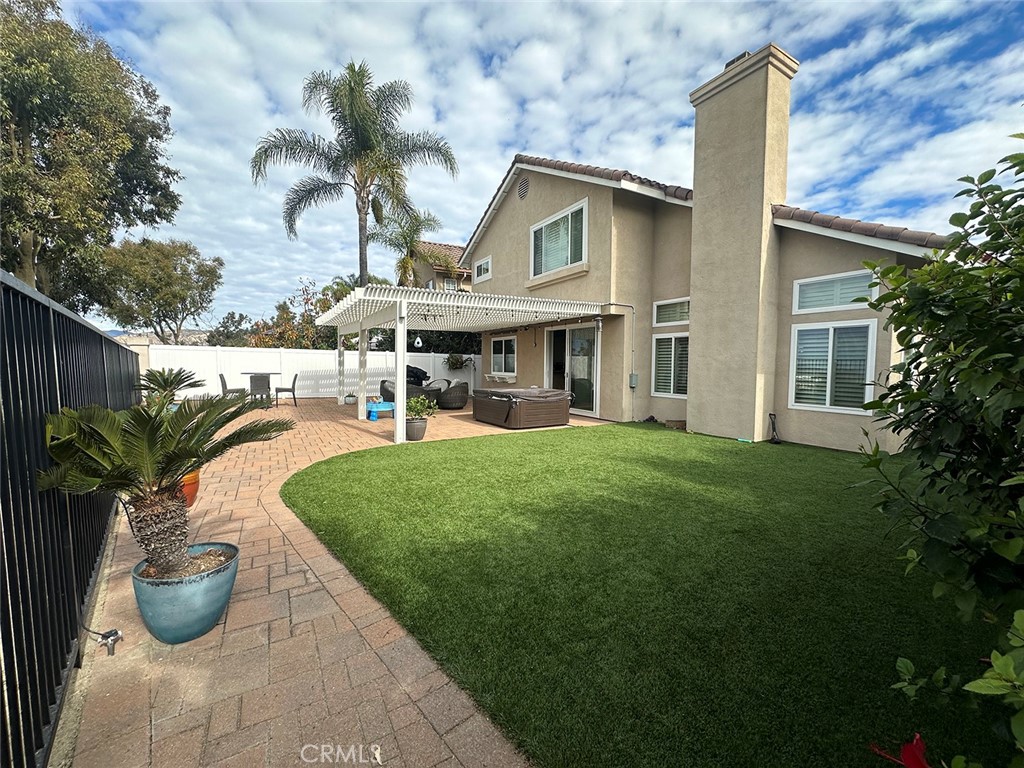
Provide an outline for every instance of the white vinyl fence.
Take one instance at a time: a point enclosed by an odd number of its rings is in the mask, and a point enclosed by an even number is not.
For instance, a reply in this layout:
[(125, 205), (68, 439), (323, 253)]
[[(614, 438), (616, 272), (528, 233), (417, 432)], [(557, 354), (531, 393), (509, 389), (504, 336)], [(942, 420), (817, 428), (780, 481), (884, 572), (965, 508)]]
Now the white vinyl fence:
[[(203, 389), (188, 390), (189, 394), (221, 394), (219, 374), (223, 374), (229, 388), (249, 388), (249, 373), (271, 373), (271, 387), (291, 387), (292, 378), (297, 374), (296, 395), (300, 398), (338, 397), (337, 352), (328, 350), (158, 345), (150, 345), (149, 350), (149, 364), (151, 369), (182, 368), (192, 371), (207, 384)], [(421, 368), (429, 374), (428, 380), (442, 378), (469, 382), (471, 391), (480, 385), (480, 355), (473, 356), (475, 365), (451, 372), (445, 364), (447, 354), (410, 352), (407, 356), (409, 365)], [(367, 363), (367, 395), (377, 395), (382, 379), (395, 380), (395, 352), (370, 352)], [(345, 351), (345, 385), (343, 394), (358, 391), (358, 351)]]

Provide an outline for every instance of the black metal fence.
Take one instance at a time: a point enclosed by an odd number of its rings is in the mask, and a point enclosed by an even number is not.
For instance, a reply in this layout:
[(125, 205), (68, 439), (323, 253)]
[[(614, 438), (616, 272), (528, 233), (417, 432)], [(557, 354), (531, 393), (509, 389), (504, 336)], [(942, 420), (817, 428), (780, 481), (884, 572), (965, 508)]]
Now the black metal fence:
[(2, 315), (0, 319), (0, 402), (2, 406), (0, 473), (0, 637), (0, 660), (2, 719), (0, 723), (0, 766), (45, 765), (72, 666), (79, 660), (80, 614), (92, 587), (113, 511), (113, 497), (100, 495), (70, 498), (55, 492), (38, 494), (34, 475), (49, 463), (44, 444), (44, 414), (94, 403), (121, 410), (137, 401), (138, 356), (74, 314), (2, 271)]

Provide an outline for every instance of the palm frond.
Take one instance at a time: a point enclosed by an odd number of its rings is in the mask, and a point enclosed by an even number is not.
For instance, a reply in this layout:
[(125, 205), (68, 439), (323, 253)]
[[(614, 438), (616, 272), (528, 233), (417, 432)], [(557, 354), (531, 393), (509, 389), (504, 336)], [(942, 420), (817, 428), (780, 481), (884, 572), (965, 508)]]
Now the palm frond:
[(414, 133), (402, 132), (392, 135), (386, 149), (387, 153), (397, 159), (403, 166), (414, 165), (432, 165), (441, 167), (453, 178), (458, 177), (458, 164), (453, 151), (447, 140), (431, 130)]
[(411, 85), (405, 80), (396, 80), (384, 83), (373, 91), (370, 97), (384, 133), (391, 134), (397, 132), (400, 116), (411, 108), (413, 99)]
[(276, 129), (260, 139), (250, 163), (250, 169), (253, 182), (257, 183), (265, 180), (268, 164), (306, 166), (319, 173), (331, 175), (335, 172), (336, 158), (330, 141), (321, 136), (298, 129)]
[(317, 207), (329, 202), (334, 202), (343, 198), (346, 190), (346, 184), (336, 182), (317, 176), (307, 176), (296, 182), (287, 192), (282, 207), (282, 218), (289, 238), (293, 239), (297, 237), (297, 223), (302, 214), (310, 208)]

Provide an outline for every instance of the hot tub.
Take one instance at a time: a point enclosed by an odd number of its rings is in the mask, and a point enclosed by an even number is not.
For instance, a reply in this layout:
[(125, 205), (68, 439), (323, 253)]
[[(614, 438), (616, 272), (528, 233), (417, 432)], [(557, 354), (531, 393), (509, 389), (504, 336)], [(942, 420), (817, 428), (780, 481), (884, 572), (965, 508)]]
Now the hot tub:
[(478, 389), (473, 394), (473, 415), (475, 420), (511, 429), (517, 429), (564, 425), (568, 424), (572, 395), (563, 390), (535, 388), (517, 389)]

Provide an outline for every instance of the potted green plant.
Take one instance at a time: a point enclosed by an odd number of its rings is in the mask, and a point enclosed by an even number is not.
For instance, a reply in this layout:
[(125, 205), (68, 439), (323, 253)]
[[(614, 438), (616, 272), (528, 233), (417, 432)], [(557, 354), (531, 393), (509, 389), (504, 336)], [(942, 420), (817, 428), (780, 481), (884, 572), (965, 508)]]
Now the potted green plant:
[(344, 404), (349, 405), (353, 405), (357, 403), (358, 399), (355, 393), (349, 391), (344, 397)]
[(113, 491), (123, 503), (134, 537), (147, 556), (131, 571), (137, 603), (146, 626), (157, 639), (174, 645), (203, 635), (215, 625), (226, 608), (238, 567), (238, 547), (218, 541), (188, 545), (188, 512), (181, 486), (184, 477), (236, 447), (251, 442), (271, 440), (295, 425), (289, 420), (250, 420), (227, 433), (227, 427), (260, 405), (240, 397), (219, 396), (186, 399), (171, 412), (167, 399), (162, 397), (116, 412), (102, 406), (87, 406), (76, 411), (68, 408), (46, 416), (46, 445), (55, 465), (39, 473), (37, 485), (40, 490), (59, 489), (72, 494)]
[(472, 356), (466, 356), (456, 353), (449, 353), (445, 359), (445, 365), (450, 370), (461, 370), (468, 365), (472, 365), (473, 361)]
[(406, 438), (411, 441), (418, 441), (424, 438), (428, 418), (436, 414), (438, 407), (436, 403), (424, 396), (420, 395), (408, 399), (406, 403)]
[[(136, 388), (143, 393), (143, 401), (151, 408), (155, 406), (158, 399), (165, 399), (167, 410), (172, 411), (177, 407), (174, 402), (179, 390), (205, 387), (205, 381), (198, 379), (194, 373), (183, 368), (177, 369), (150, 369), (145, 372)], [(182, 481), (182, 489), (184, 493), (187, 507), (192, 507), (197, 499), (200, 486), (200, 473), (198, 469), (185, 475)]]

